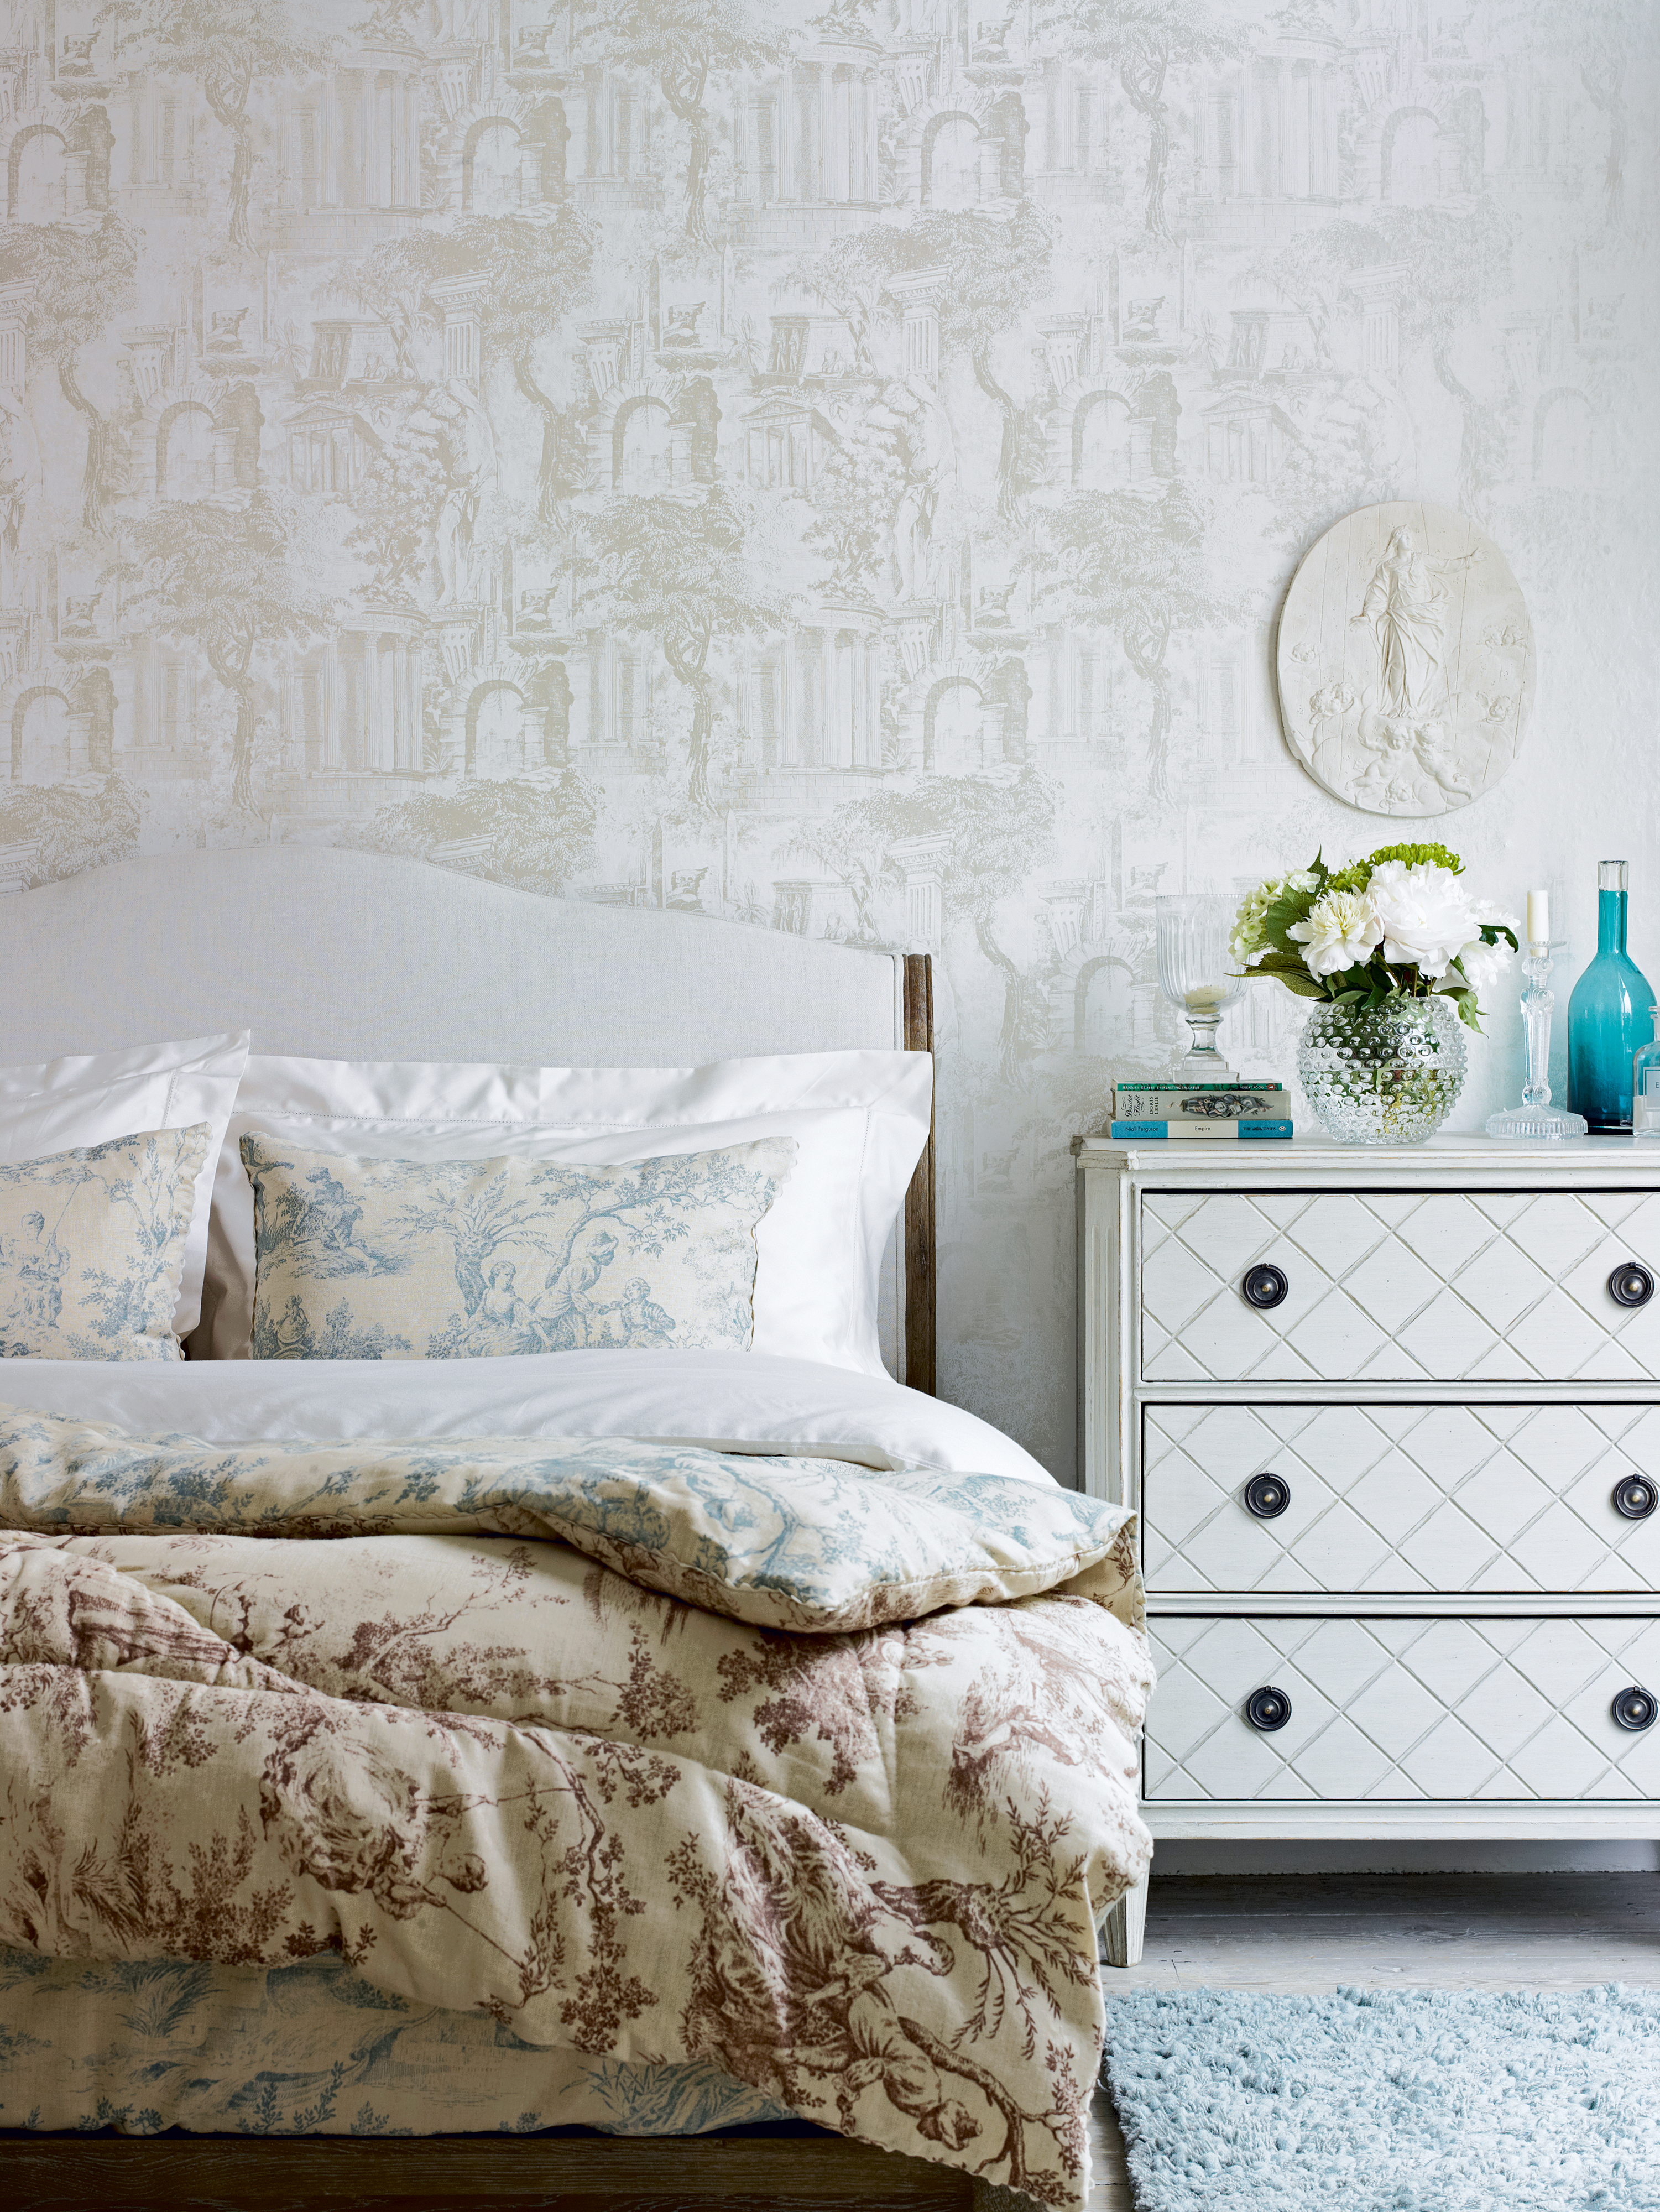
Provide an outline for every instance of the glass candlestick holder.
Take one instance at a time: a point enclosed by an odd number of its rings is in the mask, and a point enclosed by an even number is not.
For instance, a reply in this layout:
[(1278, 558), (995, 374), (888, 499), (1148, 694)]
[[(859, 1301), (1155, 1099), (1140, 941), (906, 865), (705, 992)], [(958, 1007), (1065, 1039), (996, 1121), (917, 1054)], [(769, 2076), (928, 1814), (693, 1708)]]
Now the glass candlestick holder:
[(1521, 1106), (1493, 1114), (1485, 1126), (1490, 1138), (1536, 1142), (1576, 1139), (1588, 1134), (1588, 1124), (1584, 1115), (1552, 1106), (1548, 1072), (1551, 1031), (1554, 998), (1548, 987), (1553, 963), (1552, 954), (1565, 941), (1529, 940), (1521, 965), (1529, 981), (1521, 999), (1526, 1048), (1526, 1075)]

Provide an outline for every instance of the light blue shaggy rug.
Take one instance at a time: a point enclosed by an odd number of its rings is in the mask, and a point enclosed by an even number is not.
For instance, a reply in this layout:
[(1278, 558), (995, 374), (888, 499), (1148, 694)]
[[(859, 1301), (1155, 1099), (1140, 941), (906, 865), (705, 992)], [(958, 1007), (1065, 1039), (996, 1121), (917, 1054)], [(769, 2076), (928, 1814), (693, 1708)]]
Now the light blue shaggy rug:
[(1518, 1994), (1341, 1990), (1333, 1997), (1213, 1991), (1137, 1991), (1109, 2005), (1105, 2074), (1126, 2138), (1138, 2212), (1660, 2212), (1660, 1990), (1608, 1986), (1580, 1993)]

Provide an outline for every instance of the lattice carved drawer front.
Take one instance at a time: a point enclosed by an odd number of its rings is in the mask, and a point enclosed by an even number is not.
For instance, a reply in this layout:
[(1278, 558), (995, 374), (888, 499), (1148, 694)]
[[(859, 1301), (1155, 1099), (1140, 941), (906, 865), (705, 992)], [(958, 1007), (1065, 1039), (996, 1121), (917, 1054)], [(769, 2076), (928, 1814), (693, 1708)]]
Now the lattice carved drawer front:
[(1143, 1408), (1142, 1569), (1150, 1592), (1516, 1593), (1642, 1592), (1660, 1589), (1660, 1407), (1635, 1405), (1156, 1405)]
[[(1145, 1796), (1156, 1803), (1226, 1799), (1273, 1802), (1331, 1801), (1639, 1800), (1660, 1797), (1660, 1723), (1637, 1732), (1620, 1727), (1611, 1708), (1621, 1690), (1643, 1687), (1660, 1698), (1660, 1620), (1622, 1619), (1232, 1619), (1166, 1617), (1150, 1625), (1159, 1675), (1145, 1746)], [(1283, 1725), (1264, 1730), (1245, 1717), (1253, 1693), (1271, 1687), (1290, 1704)]]
[[(1633, 1261), (1660, 1281), (1660, 1191), (1428, 1193), (1379, 1189), (1353, 1192), (1147, 1192), (1141, 1201), (1141, 1372), (1149, 1381), (1646, 1380), (1660, 1376), (1660, 1294), (1634, 1306), (1617, 1303), (1609, 1277)], [(1256, 1307), (1243, 1294), (1246, 1273), (1266, 1262), (1285, 1278), (1279, 1303)]]

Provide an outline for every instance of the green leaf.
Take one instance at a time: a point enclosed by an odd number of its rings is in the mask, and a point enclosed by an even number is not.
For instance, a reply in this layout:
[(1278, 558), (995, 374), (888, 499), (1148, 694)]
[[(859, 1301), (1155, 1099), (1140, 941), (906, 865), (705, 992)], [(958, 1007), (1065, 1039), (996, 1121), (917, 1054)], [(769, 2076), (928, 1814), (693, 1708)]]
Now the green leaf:
[(1286, 933), (1291, 925), (1305, 920), (1317, 894), (1314, 891), (1287, 892), (1269, 905), (1265, 911), (1261, 926), (1264, 936), (1272, 945), (1294, 957), (1301, 957), (1297, 941), (1289, 939)]
[(1323, 985), (1304, 972), (1279, 971), (1279, 978), (1294, 994), (1307, 998), (1323, 1000), (1327, 996)]
[(1377, 971), (1373, 963), (1360, 962), (1329, 979), (1338, 988), (1361, 994), (1369, 988)]
[(1475, 1033), (1481, 1034), (1480, 1008), (1477, 1000), (1477, 992), (1467, 982), (1457, 985), (1440, 985), (1432, 995), (1446, 995), (1456, 1002), (1460, 1019)]

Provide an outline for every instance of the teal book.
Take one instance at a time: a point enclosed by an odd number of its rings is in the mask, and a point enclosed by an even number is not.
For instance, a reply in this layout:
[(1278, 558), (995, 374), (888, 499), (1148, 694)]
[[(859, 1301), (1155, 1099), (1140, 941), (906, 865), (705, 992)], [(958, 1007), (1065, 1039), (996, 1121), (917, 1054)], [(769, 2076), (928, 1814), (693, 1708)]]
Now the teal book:
[(1290, 1119), (1243, 1118), (1238, 1120), (1181, 1122), (1156, 1120), (1113, 1120), (1109, 1132), (1114, 1139), (1207, 1141), (1225, 1140), (1255, 1141), (1290, 1140), (1294, 1128)]

